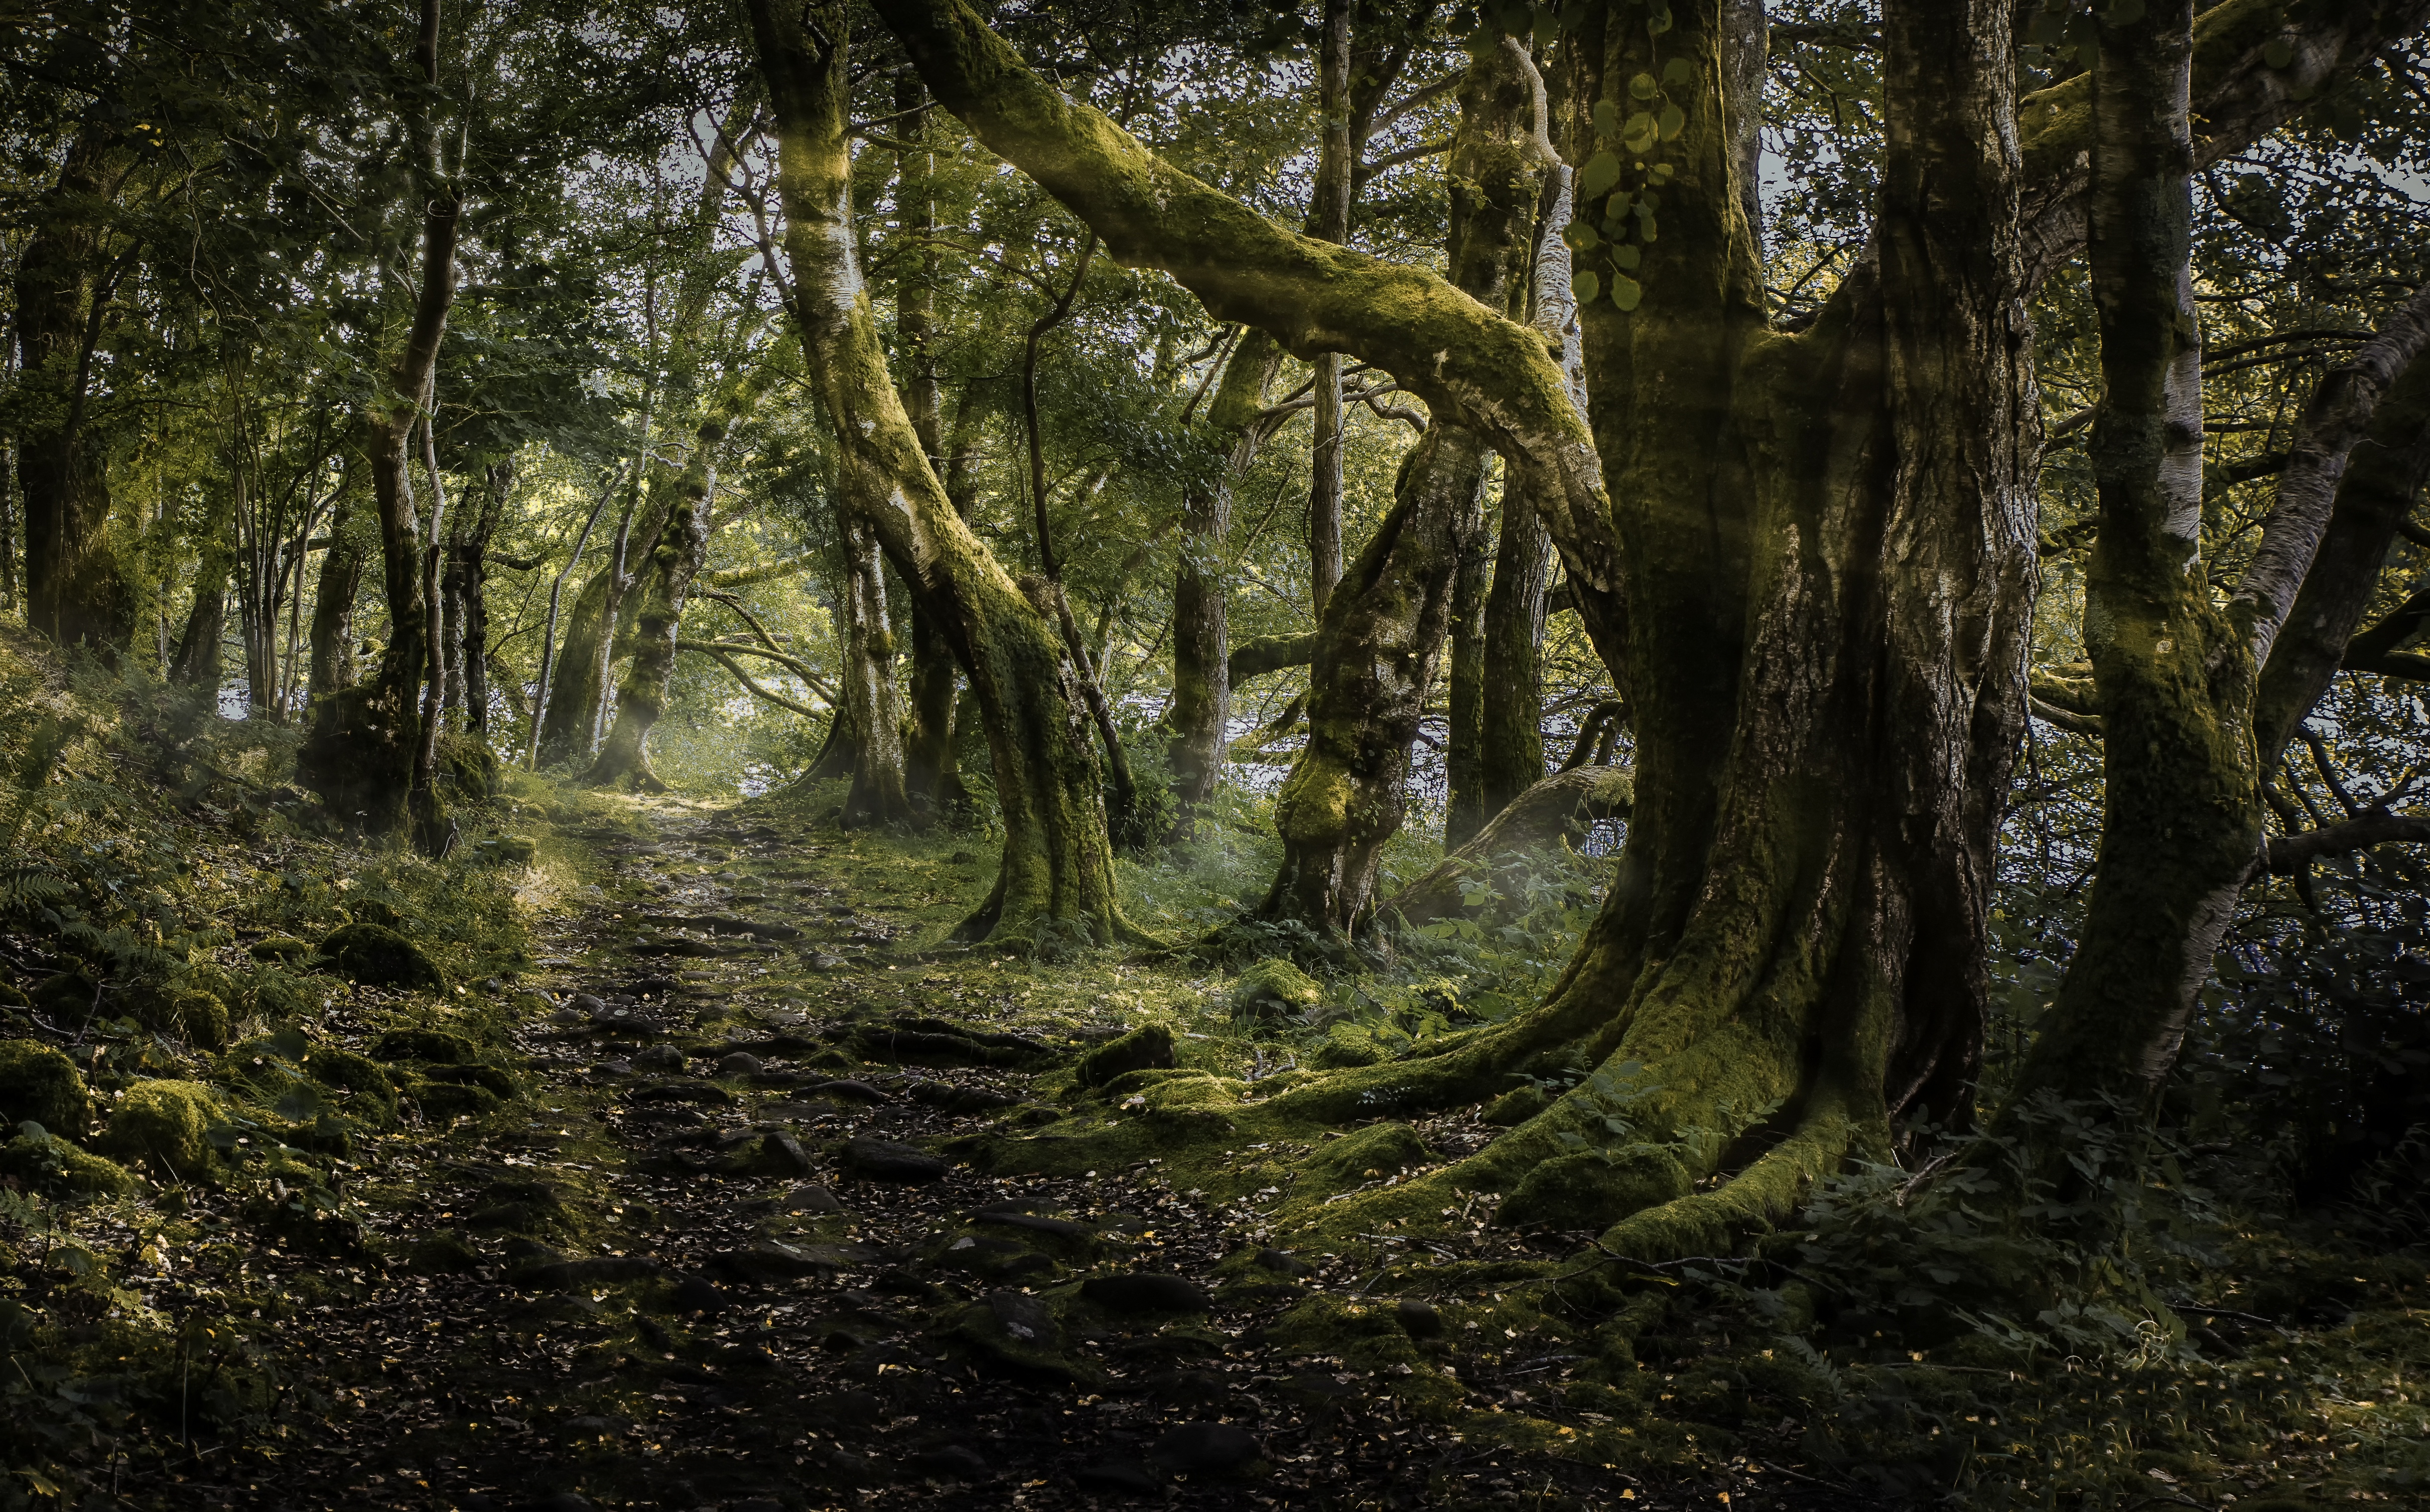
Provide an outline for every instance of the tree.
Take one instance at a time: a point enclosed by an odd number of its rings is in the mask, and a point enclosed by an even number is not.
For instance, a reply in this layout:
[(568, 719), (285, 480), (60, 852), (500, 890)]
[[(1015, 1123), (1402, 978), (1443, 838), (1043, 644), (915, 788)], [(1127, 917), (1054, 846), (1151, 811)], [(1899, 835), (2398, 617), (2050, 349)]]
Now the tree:
[[(1979, 1051), (1993, 833), (2025, 710), (2025, 652), (2034, 563), (2032, 377), (2022, 299), (2081, 238), (2083, 180), (2072, 163), (2094, 129), (2081, 78), (2018, 102), (2006, 4), (1888, 5), (1882, 28), (1885, 129), (1871, 248), (1803, 332), (1770, 325), (1753, 225), (1747, 6), (1669, 7), (1667, 27), (1621, 4), (1589, 10), (1562, 40), (1581, 201), (1600, 209), (1575, 225), (1592, 437), (1571, 410), (1563, 376), (1530, 333), (1427, 275), (1290, 235), (1167, 164), (1039, 82), (958, 3), (926, 0), (887, 13), (935, 98), (1093, 226), (1116, 259), (1170, 272), (1221, 318), (1267, 328), (1290, 351), (1349, 350), (1491, 440), (1543, 510), (1583, 613), (1634, 707), (1638, 733), (1633, 824), (1609, 899), (1561, 983), (1538, 1009), (1423, 1058), (1328, 1077), (1262, 1103), (1251, 1122), (1428, 1107), (1497, 1090), (1510, 1071), (1578, 1061), (1599, 1072), (1476, 1155), (1422, 1178), (1418, 1206), (1449, 1190), (1505, 1190), (1604, 1117), (1598, 1101), (1625, 1088), (1639, 1137), (1689, 1151), (1654, 1192), (1613, 1205), (1606, 1242), (1636, 1255), (1705, 1252), (1789, 1212), (1811, 1178), (1889, 1138), (1892, 1121), (1960, 1109)], [(2256, 7), (2229, 5), (2197, 32), (2195, 91), (2222, 153), (2283, 121), (2291, 99), (2421, 18), (2388, 11), (2315, 21), (2289, 79), (2250, 45)]]

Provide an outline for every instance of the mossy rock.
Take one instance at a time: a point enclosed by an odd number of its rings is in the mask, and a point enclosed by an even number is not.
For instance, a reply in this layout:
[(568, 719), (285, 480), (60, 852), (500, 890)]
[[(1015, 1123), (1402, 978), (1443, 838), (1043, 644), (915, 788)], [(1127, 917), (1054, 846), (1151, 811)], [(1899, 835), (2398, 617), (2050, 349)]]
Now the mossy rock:
[(74, 1136), (82, 1132), (89, 1105), (86, 1083), (73, 1061), (61, 1052), (30, 1039), (0, 1042), (0, 1126), (12, 1126), (26, 1120), (39, 1123), (49, 1133)]
[(1306, 1181), (1326, 1191), (1356, 1186), (1414, 1167), (1432, 1163), (1434, 1157), (1408, 1124), (1397, 1122), (1380, 1122), (1362, 1127), (1320, 1147), (1302, 1164)]
[(268, 938), (255, 943), (247, 949), (254, 959), (266, 962), (301, 962), (312, 956), (315, 949), (309, 942), (297, 938), (281, 936)]
[(1277, 956), (1257, 960), (1241, 972), (1227, 995), (1227, 1005), (1235, 1014), (1262, 1019), (1303, 1013), (1315, 1007), (1323, 999), (1321, 987), (1289, 959)]
[(209, 1051), (223, 1050), (228, 1043), (232, 1019), (226, 1002), (216, 993), (180, 983), (145, 990), (138, 996), (135, 1006), (141, 1022), (160, 1033), (175, 1036), (195, 1048)]
[(98, 1143), (111, 1155), (167, 1177), (188, 1179), (203, 1174), (209, 1165), (211, 1150), (208, 1132), (222, 1121), (217, 1096), (205, 1084), (175, 1080), (152, 1080), (135, 1083), (116, 1100), (106, 1134)]
[(481, 1255), (461, 1238), (452, 1233), (441, 1233), (415, 1239), (407, 1248), (406, 1260), (408, 1267), (416, 1271), (428, 1274), (462, 1273), (476, 1270), (481, 1263)]
[(405, 1089), (419, 1107), (424, 1119), (442, 1122), (459, 1118), (484, 1118), (497, 1111), (501, 1105), (501, 1098), (484, 1087), (417, 1079)]
[(349, 1112), (376, 1111), (377, 1122), (388, 1122), (395, 1117), (397, 1093), (394, 1081), (379, 1064), (358, 1053), (336, 1047), (315, 1046), (304, 1056), (303, 1065), (308, 1074), (325, 1087), (343, 1090), (350, 1095)]
[(66, 1138), (52, 1135), (23, 1132), (0, 1148), (0, 1172), (45, 1191), (62, 1191), (93, 1196), (122, 1196), (137, 1194), (142, 1185), (136, 1176), (115, 1161), (89, 1153)]
[(474, 848), (474, 858), (485, 863), (499, 865), (530, 865), (537, 859), (539, 848), (536, 840), (528, 837), (504, 836), (482, 841)]
[(374, 922), (357, 922), (335, 930), (321, 941), (320, 954), (334, 971), (353, 980), (369, 985), (441, 990), (447, 985), (443, 972), (417, 944), (393, 929)]
[(497, 796), (502, 789), (500, 762), (485, 741), (473, 736), (452, 736), (440, 739), (437, 754), (441, 777), (451, 785), (454, 797), (464, 803), (484, 803)]
[(512, 1098), (519, 1089), (512, 1076), (503, 1070), (487, 1065), (468, 1064), (464, 1065), (427, 1065), (421, 1070), (421, 1077), (424, 1083), (482, 1088), (501, 1099)]
[(437, 1065), (468, 1065), (476, 1062), (479, 1055), (472, 1042), (459, 1035), (441, 1030), (408, 1028), (385, 1031), (374, 1043), (371, 1053), (374, 1059), (386, 1062), (418, 1061)]
[(1075, 1071), (1081, 1086), (1101, 1087), (1128, 1072), (1150, 1069), (1170, 1068), (1176, 1064), (1173, 1036), (1168, 1026), (1149, 1023), (1105, 1043), (1082, 1057)]
[(1391, 1057), (1400, 1046), (1368, 1026), (1355, 1022), (1345, 1021), (1334, 1024), (1327, 1033), (1326, 1038), (1310, 1058), (1312, 1067), (1324, 1070), (1353, 1068), (1378, 1064)]
[(1632, 1147), (1609, 1154), (1590, 1151), (1554, 1157), (1532, 1169), (1502, 1203), (1495, 1219), (1503, 1226), (1599, 1231), (1630, 1215), (1687, 1195), (1694, 1185), (1686, 1169), (1667, 1152), (1644, 1147)]
[(1489, 1105), (1480, 1116), (1483, 1122), (1499, 1127), (1512, 1127), (1525, 1122), (1539, 1114), (1551, 1104), (1547, 1094), (1537, 1085), (1528, 1083), (1505, 1093)]

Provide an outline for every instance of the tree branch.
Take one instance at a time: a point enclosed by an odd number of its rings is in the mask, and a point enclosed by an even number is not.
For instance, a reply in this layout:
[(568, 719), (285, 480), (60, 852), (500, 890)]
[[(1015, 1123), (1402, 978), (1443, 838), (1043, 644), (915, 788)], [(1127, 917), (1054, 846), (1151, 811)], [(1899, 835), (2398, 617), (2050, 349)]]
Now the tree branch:
[(677, 651), (707, 655), (717, 660), (756, 697), (808, 718), (819, 718), (821, 713), (768, 689), (753, 678), (734, 660), (730, 652), (748, 651), (752, 648), (724, 647), (694, 641), (677, 640)]
[(2347, 821), (2268, 840), (2265, 853), (2265, 864), (2273, 873), (2289, 874), (2323, 856), (2349, 854), (2388, 841), (2430, 842), (2430, 816), (2370, 811)]

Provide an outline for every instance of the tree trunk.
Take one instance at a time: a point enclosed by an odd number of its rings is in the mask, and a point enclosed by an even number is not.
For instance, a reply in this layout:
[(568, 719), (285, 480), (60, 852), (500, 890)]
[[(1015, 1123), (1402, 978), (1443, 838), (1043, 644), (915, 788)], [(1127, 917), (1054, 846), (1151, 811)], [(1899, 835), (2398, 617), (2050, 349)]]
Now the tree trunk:
[(553, 665), (547, 701), (541, 713), (537, 757), (541, 766), (562, 766), (590, 760), (590, 737), (598, 721), (598, 692), (603, 675), (600, 660), (607, 648), (602, 644), (609, 580), (613, 573), (613, 564), (593, 571), (584, 582), (567, 617), (563, 640)]
[(1207, 412), (1206, 429), (1211, 443), (1224, 448), (1223, 461), (1211, 478), (1186, 490), (1173, 593), (1173, 696), (1164, 720), (1172, 734), (1167, 749), (1174, 796), (1180, 808), (1175, 835), (1190, 826), (1196, 810), (1211, 800), (1220, 780), (1228, 736), (1231, 699), (1226, 588), (1223, 564), (1234, 488), (1252, 464), (1264, 432), (1257, 416), (1283, 355), (1270, 337), (1250, 329), (1233, 345)]
[(796, 272), (797, 315), (812, 381), (831, 422), (841, 458), (841, 500), (874, 534), (923, 608), (936, 616), (984, 711), (1007, 839), (995, 889), (960, 932), (964, 938), (1036, 941), (1046, 929), (1075, 930), (1099, 941), (1132, 932), (1118, 906), (1094, 748), (1059, 639), (956, 512), (918, 440), (889, 376), (859, 269), (850, 205), (843, 16), (840, 6), (785, 8), (771, 0), (751, 0), (749, 9), (758, 57), (778, 125), (787, 249)]
[(902, 822), (909, 818), (900, 706), (894, 673), (895, 653), (879, 543), (874, 531), (857, 517), (838, 520), (843, 557), (844, 632), (839, 664), (840, 718), (852, 732), (852, 780), (841, 817), (847, 827)]
[[(907, 418), (934, 469), (945, 475), (957, 510), (967, 516), (967, 501), (952, 488), (952, 474), (968, 474), (965, 454), (972, 448), (979, 407), (967, 386), (957, 407), (950, 448), (943, 434), (941, 392), (933, 343), (935, 292), (926, 241), (934, 234), (934, 153), (925, 144), (925, 94), (915, 75), (907, 74), (897, 82), (897, 108), (918, 111), (896, 126), (897, 135), (915, 148), (900, 157), (898, 197), (904, 235), (896, 296), (897, 328), (909, 374), (907, 394)], [(909, 609), (910, 669), (903, 758), (904, 795), (915, 816), (938, 816), (957, 812), (969, 805), (954, 752), (952, 724), (957, 675), (951, 646), (938, 624), (914, 603)]]
[(513, 490), (516, 468), (512, 456), (490, 464), (485, 473), (486, 492), (476, 526), (464, 540), (460, 570), (463, 586), (462, 636), (466, 729), (485, 740), (489, 733), (491, 691), (488, 606), (486, 599), (486, 583), (489, 570), (487, 553)]
[(120, 155), (115, 132), (95, 112), (72, 141), (58, 180), (37, 209), (17, 266), (15, 323), (22, 358), (17, 469), (24, 505), (27, 623), (61, 645), (89, 644), (108, 654), (124, 644), (131, 629), (133, 609), (108, 531), (110, 504), (106, 463), (87, 425), (94, 352), (106, 321), (115, 275), (107, 253), (106, 206), (101, 202)]
[[(1359, 145), (1352, 124), (1352, 0), (1324, 0), (1318, 58), (1321, 136), (1307, 235), (1333, 243), (1347, 243), (1354, 193), (1353, 173)], [(1322, 623), (1332, 592), (1342, 574), (1343, 417), (1340, 357), (1328, 351), (1315, 357), (1311, 484), (1305, 525), (1310, 562), (1311, 617)]]
[[(1430, 1057), (1330, 1075), (1260, 1102), (1255, 1122), (1405, 1112), (1489, 1094), (1533, 1056), (1604, 1069), (1484, 1151), (1396, 1188), (1392, 1212), (1426, 1211), (1455, 1191), (1506, 1190), (1580, 1135), (1599, 1143), (1613, 1088), (1631, 1093), (1631, 1121), (1667, 1183), (1606, 1213), (1611, 1248), (1639, 1257), (1708, 1253), (1781, 1216), (1856, 1143), (1879, 1148), (1893, 1113), (1957, 1106), (1980, 1032), (1986, 918), (1998, 806), (2020, 729), (2035, 541), (2026, 444), (2033, 407), (2022, 280), (2008, 0), (1886, 6), (1881, 216), (1873, 248), (1811, 330), (1792, 337), (1764, 328), (1761, 260), (1745, 210), (1743, 133), (1745, 0), (1673, 5), (1664, 34), (1591, 8), (1566, 40), (1573, 101), (1628, 99), (1630, 82), (1683, 59), (1680, 130), (1607, 187), (1589, 172), (1581, 190), (1597, 233), (1587, 270), (1635, 307), (1598, 298), (1584, 317), (1593, 440), (1579, 433), (1569, 382), (1539, 337), (1422, 274), (1290, 237), (1169, 170), (1041, 87), (953, 0), (907, 0), (886, 13), (938, 100), (1097, 228), (1118, 259), (1170, 270), (1221, 318), (1263, 324), (1295, 351), (1343, 350), (1385, 369), (1452, 424), (1484, 430), (1547, 520), (1577, 592), (1638, 714), (1637, 797), (1619, 880), (1547, 1003)], [(1611, 212), (1655, 189), (1660, 237)], [(1364, 1200), (1330, 1208), (1327, 1225), (1371, 1221)], [(1576, 158), (1619, 151), (1581, 124)]]
[[(1326, 935), (1362, 927), (1371, 911), (1381, 846), (1403, 822), (1409, 755), (1451, 617), (1454, 581), (1464, 543), (1478, 537), (1486, 443), (1473, 430), (1439, 419), (1404, 461), (1392, 508), (1324, 609), (1310, 675), (1309, 739), (1276, 799), (1276, 825), (1284, 845), (1284, 860), (1259, 911), (1264, 919), (1295, 921)], [(1508, 55), (1497, 48), (1479, 53), (1463, 83), (1461, 122), (1450, 156), (1453, 194), (1449, 259), (1453, 283), (1488, 308), (1507, 308), (1523, 281), (1539, 180), (1525, 148), (1528, 96)]]
[(1447, 788), (1444, 846), (1454, 851), (1469, 842), (1492, 816), (1482, 790), (1484, 754), (1486, 690), (1485, 610), (1496, 564), (1483, 530), (1461, 541), (1453, 595), (1446, 751)]
[(313, 615), (310, 628), (307, 696), (308, 708), (316, 708), (325, 699), (355, 686), (358, 678), (353, 615), (368, 562), (359, 491), (352, 459), (331, 507), (328, 542), (315, 584)]
[(223, 642), (225, 631), (227, 591), (234, 562), (217, 521), (198, 560), (190, 612), (171, 659), (170, 680), (205, 692), (215, 703), (224, 673)]
[(1480, 759), (1477, 788), (1484, 814), (1495, 815), (1544, 779), (1541, 656), (1551, 553), (1550, 539), (1541, 512), (1523, 497), (1513, 497), (1506, 477), (1491, 588), (1484, 621)]

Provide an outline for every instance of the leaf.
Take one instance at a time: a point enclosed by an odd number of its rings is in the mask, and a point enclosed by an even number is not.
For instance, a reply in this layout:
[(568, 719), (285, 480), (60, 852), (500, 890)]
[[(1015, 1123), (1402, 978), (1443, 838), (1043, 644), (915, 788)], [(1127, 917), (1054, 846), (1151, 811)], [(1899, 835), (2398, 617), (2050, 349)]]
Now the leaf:
[(1599, 151), (1589, 158), (1580, 174), (1578, 191), (1581, 197), (1590, 199), (1603, 195), (1617, 185), (1622, 170), (1618, 158), (1608, 151)]
[(1683, 110), (1677, 105), (1666, 105), (1659, 113), (1658, 122), (1661, 141), (1668, 141), (1676, 140), (1683, 131), (1686, 118)]
[(1618, 135), (1620, 116), (1617, 103), (1610, 99), (1604, 99), (1594, 104), (1591, 113), (1594, 127), (1599, 134), (1606, 137), (1612, 137)]
[(1695, 71), (1689, 59), (1674, 58), (1664, 66), (1662, 81), (1666, 86), (1675, 88), (1689, 84), (1693, 79)]
[(1628, 191), (1621, 191), (1612, 194), (1606, 203), (1605, 211), (1606, 220), (1618, 220), (1626, 213), (1634, 198)]
[(1657, 127), (1651, 113), (1641, 111), (1631, 115), (1623, 125), (1622, 140), (1623, 146), (1629, 152), (1640, 154), (1649, 150), (1656, 141)]
[(1633, 278), (1623, 274), (1615, 276), (1612, 291), (1613, 304), (1623, 311), (1632, 311), (1639, 307), (1642, 298), (1642, 287)]
[(1590, 269), (1574, 271), (1572, 280), (1573, 291), (1580, 305), (1589, 305), (1597, 298), (1601, 291), (1601, 282), (1598, 274)]
[(2294, 57), (2294, 50), (2291, 42), (2283, 37), (2271, 40), (2262, 49), (2262, 58), (2267, 66), (2274, 70), (2283, 70), (2290, 65)]
[(1643, 253), (1640, 247), (1634, 245), (1623, 244), (1614, 248), (1610, 259), (1621, 269), (1633, 272), (1641, 264)]
[(1562, 239), (1573, 252), (1582, 253), (1589, 251), (1601, 240), (1593, 226), (1583, 221), (1573, 221), (1561, 233)]
[(1629, 86), (1632, 96), (1639, 100), (1651, 100), (1658, 91), (1659, 86), (1652, 74), (1640, 73), (1633, 77)]

